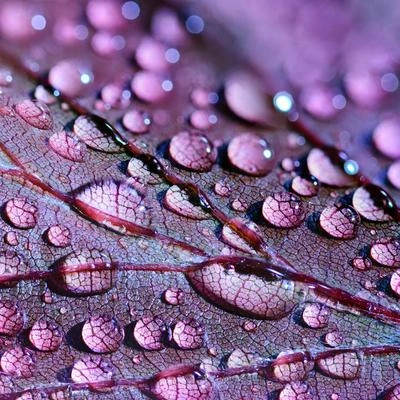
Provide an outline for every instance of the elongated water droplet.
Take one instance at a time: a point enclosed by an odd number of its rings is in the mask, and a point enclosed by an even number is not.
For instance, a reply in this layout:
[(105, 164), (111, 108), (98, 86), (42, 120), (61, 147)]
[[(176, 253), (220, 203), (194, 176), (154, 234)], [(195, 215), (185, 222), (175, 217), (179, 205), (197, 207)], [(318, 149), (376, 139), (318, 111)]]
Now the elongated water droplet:
[(359, 375), (361, 367), (360, 360), (356, 352), (342, 352), (334, 355), (321, 358), (316, 361), (316, 365), (321, 372), (332, 378), (347, 379), (356, 379)]
[(134, 338), (137, 343), (143, 348), (147, 350), (160, 350), (164, 348), (164, 342), (166, 331), (166, 326), (164, 322), (159, 318), (155, 317), (143, 317), (136, 322), (133, 333)]
[(49, 227), (47, 231), (46, 232), (46, 237), (49, 243), (54, 246), (63, 248), (69, 246), (71, 243), (71, 234), (70, 230), (66, 226), (60, 225), (54, 225), (50, 227)]
[(324, 232), (330, 236), (339, 239), (353, 239), (356, 235), (358, 226), (360, 222), (360, 218), (358, 214), (352, 207), (348, 206), (328, 206), (322, 211), (320, 216), (319, 223)]
[(57, 350), (60, 346), (62, 342), (63, 338), (63, 334), (61, 328), (55, 321), (48, 318), (43, 317), (36, 321), (32, 327), (29, 334), (29, 339), (32, 344), (37, 350), (44, 351), (53, 351)]
[(29, 272), (29, 268), (21, 255), (15, 252), (10, 250), (0, 251), (0, 287), (12, 287), (17, 284), (18, 280), (14, 280), (14, 278), (17, 278)]
[(29, 202), (26, 197), (16, 197), (6, 202), (4, 209), (5, 214), (8, 220), (14, 227), (22, 229), (30, 229), (35, 227), (37, 223), (38, 215), (38, 208), (34, 205)]
[(8, 300), (0, 300), (0, 334), (8, 336), (14, 336), (18, 334), (23, 328), (24, 324), (24, 316), (22, 311), (15, 301)]
[(384, 266), (397, 268), (400, 267), (400, 240), (396, 238), (383, 238), (378, 240), (373, 243), (370, 249), (370, 255), (373, 260), (377, 263)]
[(317, 303), (311, 303), (306, 305), (303, 311), (302, 316), (304, 322), (308, 327), (317, 329), (327, 326), (329, 319), (330, 313), (328, 308), (321, 304)]
[(69, 132), (65, 131), (61, 131), (53, 134), (49, 139), (49, 145), (53, 151), (62, 157), (68, 160), (78, 162), (82, 162), (86, 155), (86, 145), (74, 136)]
[(183, 320), (177, 322), (174, 326), (172, 330), (172, 339), (177, 346), (181, 349), (196, 349), (202, 347), (204, 338), (204, 329), (199, 323), (194, 320)]
[(46, 104), (37, 100), (33, 100), (27, 99), (15, 105), (15, 110), (18, 115), (26, 122), (32, 126), (39, 129), (44, 130), (50, 130), (53, 125), (53, 120), (49, 109)]

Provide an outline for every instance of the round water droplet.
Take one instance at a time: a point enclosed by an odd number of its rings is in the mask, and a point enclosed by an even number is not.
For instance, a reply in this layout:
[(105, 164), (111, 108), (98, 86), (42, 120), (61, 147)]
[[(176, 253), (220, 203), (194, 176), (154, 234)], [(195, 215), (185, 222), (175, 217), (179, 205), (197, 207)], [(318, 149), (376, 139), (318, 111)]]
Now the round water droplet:
[(137, 110), (130, 110), (124, 114), (122, 121), (124, 127), (134, 133), (139, 134), (148, 133), (149, 129), (152, 122), (148, 114)]
[(318, 179), (311, 175), (307, 178), (298, 175), (294, 177), (291, 183), (291, 188), (293, 192), (300, 196), (308, 197), (312, 197), (317, 195), (319, 188), (319, 184)]
[(222, 179), (216, 183), (214, 187), (214, 189), (215, 193), (219, 195), (219, 196), (226, 197), (230, 195), (231, 191), (231, 189), (227, 180), (228, 179)]
[(70, 229), (62, 225), (54, 225), (50, 227), (49, 227), (47, 231), (46, 232), (46, 238), (49, 243), (54, 246), (63, 248), (69, 246), (71, 243), (71, 234)]
[(340, 346), (343, 342), (343, 336), (337, 331), (331, 331), (333, 332), (328, 332), (324, 337), (324, 341), (327, 346), (334, 347)]
[(17, 377), (22, 377), (27, 378), (32, 377), (34, 372), (35, 366), (35, 359), (33, 353), (29, 350), (21, 346), (16, 346), (5, 351), (2, 355), (0, 359), (0, 364), (2, 369), (6, 374)]
[(164, 348), (164, 340), (166, 332), (166, 326), (164, 322), (159, 318), (155, 317), (143, 317), (136, 322), (133, 333), (134, 338), (138, 345), (147, 350), (160, 350)]
[(21, 255), (11, 250), (4, 251), (0, 251), (0, 287), (11, 287), (15, 286), (18, 282), (18, 278), (23, 276), (29, 272), (28, 266)]
[(34, 94), (35, 98), (39, 101), (47, 105), (51, 105), (56, 103), (57, 100), (55, 96), (54, 96), (42, 85), (38, 85), (35, 89)]
[(163, 298), (166, 303), (170, 305), (174, 305), (174, 306), (182, 304), (184, 299), (184, 293), (182, 289), (178, 288), (168, 288), (163, 294)]
[(200, 172), (210, 171), (217, 158), (217, 150), (206, 136), (200, 133), (183, 131), (175, 135), (171, 140), (169, 147), (169, 153), (172, 159), (180, 166), (193, 171)]
[(162, 72), (169, 68), (169, 64), (165, 56), (167, 48), (166, 46), (150, 37), (144, 37), (141, 41), (136, 49), (135, 56), (136, 61), (140, 67), (146, 70), (157, 72)]
[(194, 320), (183, 320), (177, 322), (174, 326), (172, 330), (172, 339), (177, 346), (181, 349), (196, 349), (202, 347), (204, 338), (204, 329), (199, 323)]
[(263, 216), (267, 222), (276, 227), (285, 228), (292, 228), (300, 225), (303, 221), (306, 215), (302, 201), (296, 196), (287, 192), (278, 192), (271, 195), (266, 198), (263, 204), (262, 211)]
[(44, 351), (53, 351), (57, 350), (60, 346), (62, 342), (63, 338), (63, 334), (61, 329), (59, 325), (53, 320), (48, 318), (43, 317), (36, 321), (32, 327), (29, 334), (29, 339), (31, 343), (37, 350)]
[(384, 120), (379, 123), (374, 130), (373, 135), (373, 141), (377, 149), (385, 156), (394, 159), (400, 158), (400, 118), (396, 117), (392, 117)]
[[(112, 380), (114, 373), (114, 368), (109, 362), (98, 356), (85, 356), (79, 360), (75, 361), (71, 371), (71, 378), (73, 382), (80, 384), (88, 384), (92, 390), (100, 391), (105, 389), (104, 387), (105, 383)], [(99, 385), (98, 383), (102, 383)]]
[(334, 148), (328, 148), (323, 149), (313, 148), (308, 155), (307, 160), (307, 164), (310, 174), (317, 178), (321, 182), (330, 186), (345, 187), (352, 186), (356, 181), (354, 174), (354, 167), (349, 171), (348, 163), (345, 170), (345, 165), (346, 161), (349, 161), (347, 154)]
[(6, 202), (4, 209), (5, 214), (8, 220), (14, 227), (22, 229), (30, 229), (35, 227), (37, 223), (38, 215), (38, 211), (37, 207), (30, 203), (28, 201), (25, 197), (16, 197)]
[(24, 317), (23, 313), (18, 305), (14, 302), (10, 300), (0, 300), (0, 334), (8, 336), (14, 336), (18, 334), (23, 328), (24, 324)]
[(53, 125), (53, 120), (49, 108), (42, 101), (26, 99), (21, 102), (16, 104), (14, 107), (17, 114), (26, 122), (32, 126), (39, 129), (44, 130), (50, 130)]
[(292, 382), (286, 384), (279, 394), (279, 400), (315, 400), (315, 398), (310, 392), (309, 387), (307, 383), (297, 382)]
[(303, 311), (302, 316), (304, 322), (308, 327), (316, 329), (325, 327), (328, 323), (330, 314), (329, 309), (325, 306), (321, 304), (317, 303), (310, 303), (305, 306)]
[(397, 214), (397, 208), (395, 202), (387, 192), (378, 186), (371, 184), (366, 185), (356, 189), (353, 195), (352, 203), (357, 212), (363, 217), (368, 220), (375, 221), (389, 221)]
[(86, 145), (74, 136), (70, 132), (64, 131), (60, 131), (50, 136), (48, 143), (52, 150), (62, 157), (68, 160), (78, 162), (82, 162), (86, 155)]
[(318, 359), (316, 362), (316, 364), (320, 372), (332, 378), (347, 379), (356, 379), (359, 375), (361, 367), (360, 361), (358, 356), (356, 352), (342, 352), (333, 355)]
[(229, 356), (226, 361), (226, 366), (229, 368), (238, 368), (247, 366), (252, 365), (256, 363), (258, 358), (256, 354), (253, 352), (247, 350), (241, 349), (235, 349)]
[(384, 398), (384, 400), (400, 400), (400, 384), (397, 384), (389, 390), (386, 394)]
[(371, 260), (369, 258), (358, 256), (359, 257), (355, 257), (352, 261), (352, 266), (356, 269), (362, 271), (364, 271), (370, 268), (371, 268), (372, 264)]
[(397, 161), (391, 164), (387, 172), (387, 178), (391, 185), (395, 188), (399, 190), (400, 190), (400, 160)]
[(131, 82), (131, 88), (134, 94), (140, 99), (146, 102), (151, 103), (157, 103), (163, 101), (167, 96), (167, 92), (163, 90), (162, 84), (164, 80), (163, 77), (153, 72), (145, 71), (138, 71), (134, 76)]
[(167, 191), (165, 195), (164, 202), (165, 206), (170, 210), (180, 215), (193, 219), (201, 220), (210, 218), (209, 214), (199, 205), (194, 204), (197, 199), (192, 200), (189, 192), (173, 184)]
[(314, 366), (313, 362), (304, 357), (303, 360), (288, 362), (285, 356), (291, 353), (280, 353), (274, 362), (273, 367), (273, 375), (276, 380), (283, 383), (301, 381), (305, 379), (308, 373), (312, 370)]
[(360, 218), (358, 214), (352, 207), (348, 206), (328, 206), (322, 211), (319, 219), (319, 223), (324, 232), (330, 236), (339, 239), (351, 239), (355, 237), (357, 232), (358, 226), (360, 222)]
[(91, 317), (90, 319), (86, 321), (82, 329), (82, 339), (89, 349), (97, 353), (104, 353), (115, 352), (121, 344), (124, 338), (124, 330), (114, 317), (96, 315)]
[(81, 73), (78, 64), (73, 60), (65, 60), (59, 62), (53, 66), (50, 70), (48, 78), (51, 85), (65, 95), (73, 98), (79, 95), (82, 90), (84, 85), (81, 80)]
[(400, 239), (392, 237), (394, 238), (383, 238), (378, 240), (373, 243), (370, 249), (370, 255), (373, 260), (377, 263), (383, 266), (392, 267), (396, 268), (400, 267)]
[(245, 173), (254, 176), (263, 176), (272, 170), (274, 165), (273, 152), (266, 141), (257, 135), (250, 133), (243, 133), (233, 138), (230, 142), (228, 146), (227, 152), (230, 163), (236, 168)]
[(398, 270), (392, 274), (390, 278), (390, 286), (392, 290), (396, 295), (400, 296), (400, 270)]
[(124, 87), (122, 85), (115, 83), (110, 83), (102, 88), (101, 93), (101, 98), (105, 104), (115, 109), (121, 108), (125, 108), (129, 106), (131, 97), (131, 94), (129, 90), (124, 90)]
[(17, 246), (19, 243), (19, 239), (17, 234), (18, 233), (10, 231), (12, 232), (7, 232), (4, 236), (4, 242), (9, 245), (12, 246)]

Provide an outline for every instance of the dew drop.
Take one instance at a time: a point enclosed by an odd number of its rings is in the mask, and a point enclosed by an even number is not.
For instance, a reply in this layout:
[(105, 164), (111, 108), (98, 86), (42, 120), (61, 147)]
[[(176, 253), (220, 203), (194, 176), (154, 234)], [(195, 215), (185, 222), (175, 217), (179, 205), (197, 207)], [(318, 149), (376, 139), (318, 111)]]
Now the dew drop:
[(164, 322), (160, 318), (156, 317), (143, 317), (136, 322), (133, 332), (133, 336), (138, 345), (143, 348), (147, 350), (160, 350), (164, 348), (164, 340), (166, 333), (167, 328)]
[(38, 85), (35, 89), (34, 93), (34, 97), (39, 101), (47, 105), (51, 105), (56, 103), (57, 100), (55, 96), (54, 96), (42, 85)]
[(239, 170), (247, 174), (254, 176), (263, 176), (272, 170), (275, 163), (273, 157), (273, 153), (267, 141), (257, 135), (250, 133), (243, 133), (233, 138), (228, 145), (227, 152), (230, 163)]
[(355, 164), (349, 171), (349, 163), (345, 169), (345, 164), (348, 160), (354, 162), (353, 160), (349, 160), (347, 154), (334, 148), (328, 147), (322, 150), (317, 148), (312, 149), (308, 155), (307, 160), (307, 164), (310, 174), (317, 178), (321, 182), (330, 186), (345, 187), (352, 186), (356, 181), (355, 176), (354, 178)]
[(356, 352), (342, 352), (333, 355), (318, 359), (316, 362), (316, 364), (320, 372), (332, 378), (347, 379), (356, 379), (359, 375), (360, 369), (361, 367), (359, 358)]
[(358, 256), (353, 259), (351, 263), (353, 267), (354, 268), (358, 270), (362, 271), (369, 270), (367, 269), (371, 268), (372, 264), (371, 260), (369, 258)]
[(196, 349), (202, 347), (204, 338), (204, 329), (199, 323), (194, 320), (181, 320), (176, 323), (173, 327), (172, 332), (172, 339), (175, 344), (181, 349)]
[(199, 205), (195, 205), (196, 199), (191, 199), (191, 194), (187, 190), (183, 189), (176, 185), (172, 185), (167, 191), (164, 198), (164, 203), (167, 208), (175, 213), (192, 219), (200, 220), (209, 219), (209, 214)]
[(148, 133), (149, 129), (152, 122), (148, 114), (147, 113), (132, 109), (126, 112), (123, 117), (122, 122), (125, 128), (134, 133), (139, 134)]
[(156, 73), (148, 71), (140, 71), (136, 73), (131, 82), (131, 88), (133, 93), (141, 100), (150, 103), (157, 103), (162, 101), (167, 97), (167, 93), (162, 86), (164, 78)]
[(386, 394), (384, 398), (386, 400), (400, 400), (400, 384), (397, 384), (389, 390)]
[(324, 342), (327, 346), (334, 347), (332, 348), (339, 346), (343, 343), (343, 336), (337, 331), (331, 331), (333, 332), (328, 332), (324, 337)]
[[(228, 225), (223, 225), (221, 236), (222, 241), (227, 244), (239, 250), (252, 253), (254, 252), (253, 248), (249, 245), (247, 241), (244, 239)], [(237, 222), (237, 223), (245, 226), (256, 234), (260, 234), (260, 231), (255, 223), (244, 218), (236, 218), (231, 222)]]
[(373, 260), (377, 263), (383, 266), (392, 267), (396, 268), (400, 267), (400, 240), (396, 238), (392, 237), (393, 238), (385, 238), (379, 239), (372, 244), (370, 250), (370, 255)]
[(374, 130), (373, 135), (373, 141), (376, 148), (385, 156), (389, 158), (396, 159), (400, 158), (400, 118), (396, 117), (392, 117), (384, 120), (379, 123)]
[(397, 208), (395, 203), (391, 196), (383, 189), (378, 186), (372, 184), (368, 184), (358, 188), (354, 191), (352, 202), (354, 207), (359, 214), (366, 219), (372, 221), (388, 221), (397, 215)]
[(82, 162), (86, 155), (86, 145), (73, 135), (69, 132), (65, 131), (61, 131), (53, 134), (49, 139), (49, 145), (53, 151), (62, 157), (68, 160), (78, 162)]
[(47, 231), (46, 232), (46, 238), (49, 243), (54, 246), (57, 247), (63, 248), (69, 246), (71, 243), (71, 233), (68, 227), (61, 225), (54, 225), (50, 227), (49, 227)]
[(18, 305), (14, 302), (10, 300), (0, 300), (0, 334), (7, 336), (14, 336), (18, 334), (23, 328), (24, 324), (24, 316), (22, 311)]
[(302, 201), (296, 196), (287, 192), (278, 192), (267, 197), (264, 202), (262, 208), (262, 212), (263, 216), (267, 222), (276, 227), (285, 228), (291, 228), (299, 226), (303, 221), (306, 215), (306, 213)]
[(291, 185), (291, 190), (295, 193), (300, 196), (307, 197), (312, 197), (317, 195), (319, 188), (319, 184), (318, 179), (311, 175), (308, 178), (298, 175), (293, 178)]
[(109, 362), (98, 356), (84, 356), (79, 360), (75, 361), (71, 371), (71, 378), (73, 382), (80, 384), (87, 384), (95, 391), (99, 391), (104, 390), (104, 383), (112, 380), (114, 373), (114, 368)]
[(7, 374), (12, 376), (19, 377), (27, 378), (32, 377), (34, 372), (35, 366), (35, 360), (33, 352), (21, 346), (16, 346), (5, 351), (2, 355), (0, 359), (0, 364), (3, 371)]
[(81, 80), (81, 73), (77, 64), (74, 60), (65, 60), (57, 63), (50, 69), (48, 78), (51, 85), (65, 95), (74, 98), (79, 95), (82, 90), (84, 86)]
[(183, 289), (171, 287), (173, 288), (168, 288), (163, 294), (163, 299), (167, 304), (175, 306), (177, 305), (181, 305), (183, 303), (184, 299), (184, 294)]
[(28, 266), (21, 255), (11, 250), (7, 250), (5, 251), (0, 251), (0, 287), (14, 287), (17, 283), (19, 278), (22, 277), (29, 272)]
[(320, 215), (319, 222), (320, 226), (326, 234), (334, 238), (341, 239), (351, 239), (355, 237), (357, 232), (358, 226), (360, 222), (360, 218), (357, 212), (351, 206), (335, 206), (337, 205), (324, 208)]
[(49, 108), (42, 101), (26, 99), (21, 102), (16, 104), (14, 107), (17, 114), (26, 122), (30, 125), (36, 128), (43, 130), (50, 130), (53, 125), (53, 120)]
[(304, 308), (302, 315), (303, 320), (306, 325), (311, 328), (318, 329), (327, 326), (329, 319), (330, 314), (329, 309), (325, 306), (321, 304), (317, 303), (308, 303)]
[(313, 362), (305, 358), (303, 360), (295, 361), (288, 362), (285, 358), (289, 353), (280, 353), (274, 362), (273, 369), (273, 374), (274, 378), (280, 382), (286, 383), (300, 381), (305, 379), (308, 373), (312, 370), (314, 366)]
[(4, 236), (4, 242), (9, 245), (12, 246), (17, 246), (19, 243), (19, 238), (16, 232), (14, 232), (10, 231), (12, 232), (7, 232)]
[(60, 327), (54, 320), (47, 318), (43, 317), (36, 321), (32, 327), (29, 334), (29, 339), (31, 343), (37, 350), (42, 351), (53, 351), (57, 350), (60, 346), (63, 339), (63, 335), (62, 331)]
[(395, 188), (399, 190), (400, 190), (400, 160), (397, 161), (391, 164), (387, 172), (387, 178), (391, 185)]
[(215, 183), (214, 189), (215, 193), (222, 197), (227, 197), (230, 195), (231, 191), (230, 185), (229, 184), (227, 180), (228, 179), (222, 179)]
[(282, 390), (280, 391), (278, 399), (281, 400), (315, 400), (315, 398), (310, 392), (309, 386), (305, 383), (299, 382), (292, 382), (286, 384)]
[(96, 353), (104, 353), (115, 352), (121, 344), (124, 338), (124, 330), (116, 319), (117, 318), (100, 315), (95, 315), (86, 321), (82, 329), (82, 339), (89, 349)]
[(5, 203), (4, 209), (5, 215), (12, 226), (21, 229), (30, 229), (35, 227), (37, 223), (38, 215), (38, 211), (37, 207), (30, 203), (28, 201), (25, 197), (15, 197)]
[(180, 166), (193, 171), (200, 172), (210, 171), (217, 158), (217, 151), (209, 139), (203, 134), (196, 132), (190, 132), (184, 131), (175, 135), (171, 140), (169, 146), (169, 153), (174, 162), (175, 162)]

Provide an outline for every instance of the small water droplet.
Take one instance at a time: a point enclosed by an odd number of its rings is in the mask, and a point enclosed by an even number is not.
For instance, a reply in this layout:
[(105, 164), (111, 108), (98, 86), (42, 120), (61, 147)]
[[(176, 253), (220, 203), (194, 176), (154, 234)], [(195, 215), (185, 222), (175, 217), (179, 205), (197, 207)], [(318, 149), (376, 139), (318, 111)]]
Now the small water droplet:
[(54, 351), (58, 349), (63, 339), (63, 334), (59, 325), (55, 321), (48, 318), (43, 317), (36, 321), (32, 327), (29, 334), (29, 339), (32, 344), (37, 350), (44, 351)]
[(273, 156), (273, 152), (266, 140), (252, 133), (243, 133), (233, 138), (230, 142), (227, 150), (229, 161), (234, 167), (247, 174), (254, 176), (263, 176), (272, 170), (275, 163)]
[(171, 337), (175, 344), (181, 349), (196, 349), (202, 347), (204, 338), (204, 329), (197, 321), (193, 320), (181, 320), (176, 323), (173, 327)]
[(266, 198), (263, 204), (262, 211), (263, 216), (267, 222), (276, 227), (285, 228), (292, 228), (300, 225), (303, 221), (306, 215), (306, 213), (302, 201), (296, 196), (287, 192), (279, 192), (271, 195)]
[(396, 238), (393, 237), (389, 238), (385, 238), (379, 239), (372, 244), (370, 250), (370, 255), (373, 260), (377, 263), (383, 266), (392, 267), (396, 268), (400, 267), (400, 240)]
[(95, 315), (86, 321), (82, 329), (82, 339), (89, 349), (96, 353), (105, 353), (114, 352), (118, 349), (124, 338), (124, 331), (118, 321), (113, 317), (99, 315)]
[(396, 117), (391, 118), (385, 119), (378, 124), (375, 128), (373, 134), (373, 141), (376, 148), (385, 156), (394, 159), (400, 159), (400, 118)]
[(16, 228), (25, 229), (30, 229), (35, 227), (37, 223), (38, 215), (38, 208), (32, 204), (24, 197), (15, 197), (5, 203), (4, 209), (5, 215), (10, 223)]
[(293, 192), (300, 196), (308, 197), (312, 197), (317, 195), (319, 188), (319, 184), (318, 179), (311, 175), (307, 177), (308, 178), (298, 175), (293, 178), (291, 184), (291, 188)]
[(360, 222), (360, 218), (358, 214), (352, 207), (348, 206), (330, 206), (323, 209), (320, 216), (319, 221), (320, 226), (326, 234), (332, 237), (339, 239), (351, 239), (355, 237), (357, 232), (358, 226)]
[(40, 101), (36, 100), (25, 99), (21, 102), (17, 103), (14, 107), (17, 114), (26, 122), (32, 126), (39, 129), (44, 130), (50, 130), (53, 125), (53, 120), (49, 109), (46, 104)]
[(71, 243), (71, 233), (68, 227), (61, 225), (56, 225), (50, 226), (46, 232), (46, 238), (49, 243), (54, 246), (63, 248), (69, 246)]
[(123, 117), (122, 122), (125, 128), (134, 133), (139, 134), (148, 133), (149, 129), (152, 122), (148, 114), (147, 113), (132, 109), (126, 112)]
[(27, 378), (32, 377), (34, 372), (35, 366), (35, 360), (33, 352), (21, 346), (16, 346), (5, 351), (2, 355), (0, 359), (0, 364), (2, 369), (6, 374), (17, 377), (22, 377)]
[(308, 303), (304, 308), (302, 315), (303, 320), (306, 325), (311, 328), (317, 329), (325, 327), (328, 324), (330, 315), (329, 309), (325, 306), (321, 304), (317, 303)]
[(14, 302), (10, 300), (0, 300), (0, 334), (8, 336), (14, 336), (18, 334), (23, 328), (24, 324), (24, 316), (22, 311), (18, 305)]
[(343, 336), (337, 331), (331, 331), (333, 332), (329, 332), (324, 336), (324, 340), (323, 338), (325, 344), (331, 347), (335, 347), (340, 346), (343, 342)]
[(164, 341), (167, 329), (165, 324), (160, 318), (156, 317), (143, 317), (136, 322), (133, 332), (133, 336), (138, 345), (147, 350), (160, 350), (164, 348)]
[(170, 305), (174, 305), (174, 306), (182, 304), (184, 299), (184, 294), (183, 289), (171, 287), (173, 288), (168, 288), (163, 294), (163, 298), (166, 303)]
[(316, 362), (316, 364), (320, 372), (321, 372), (332, 378), (347, 379), (353, 379), (358, 378), (361, 367), (360, 361), (358, 356), (356, 352), (344, 352), (338, 353), (333, 355), (318, 359)]

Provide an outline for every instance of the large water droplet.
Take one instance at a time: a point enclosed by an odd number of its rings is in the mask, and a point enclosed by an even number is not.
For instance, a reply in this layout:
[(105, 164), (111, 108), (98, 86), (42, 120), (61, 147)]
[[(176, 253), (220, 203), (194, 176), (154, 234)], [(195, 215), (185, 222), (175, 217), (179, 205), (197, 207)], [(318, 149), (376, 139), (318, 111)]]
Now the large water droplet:
[(53, 151), (62, 157), (68, 160), (77, 162), (81, 162), (84, 160), (86, 153), (86, 145), (73, 135), (69, 132), (65, 131), (61, 131), (53, 134), (49, 139), (49, 145)]
[(28, 200), (24, 197), (15, 197), (5, 203), (4, 209), (5, 215), (10, 223), (16, 228), (25, 229), (30, 229), (36, 226), (38, 217), (38, 208), (34, 205), (28, 202)]
[(360, 222), (360, 218), (358, 214), (352, 207), (348, 206), (328, 206), (322, 211), (319, 219), (319, 223), (324, 232), (330, 236), (339, 239), (353, 239), (356, 235), (358, 226)]
[(301, 224), (306, 215), (302, 201), (296, 196), (287, 192), (279, 192), (271, 195), (266, 198), (263, 204), (262, 211), (263, 216), (267, 222), (276, 227), (285, 228), (292, 228)]
[(394, 201), (388, 193), (378, 186), (371, 184), (366, 185), (356, 189), (353, 195), (352, 203), (357, 212), (363, 217), (368, 220), (375, 221), (388, 221), (396, 217), (397, 211), (397, 207)]
[(46, 237), (48, 242), (52, 245), (56, 247), (60, 247), (63, 248), (69, 246), (71, 243), (71, 233), (68, 227), (61, 225), (54, 225), (50, 227), (49, 227), (47, 231), (46, 232)]
[(370, 255), (373, 260), (377, 263), (384, 266), (397, 268), (400, 267), (400, 240), (397, 238), (391, 237), (393, 238), (383, 238), (378, 240), (373, 243), (370, 249)]
[(310, 392), (309, 387), (307, 383), (297, 382), (292, 382), (286, 384), (279, 394), (279, 400), (315, 400), (315, 398)]
[(14, 302), (10, 300), (0, 300), (0, 334), (8, 336), (14, 336), (18, 334), (23, 328), (24, 324), (24, 316), (22, 311), (18, 305)]
[(166, 331), (166, 326), (164, 322), (159, 318), (155, 317), (143, 317), (136, 322), (133, 333), (134, 338), (137, 343), (143, 348), (147, 350), (160, 350), (164, 348), (164, 342)]
[(4, 251), (0, 251), (0, 287), (12, 287), (17, 284), (17, 280), (14, 279), (23, 276), (29, 272), (29, 268), (21, 255), (11, 250)]
[(293, 192), (300, 196), (311, 197), (317, 195), (319, 188), (319, 182), (315, 177), (311, 175), (308, 178), (298, 175), (293, 178), (291, 184), (291, 188)]
[(210, 170), (216, 161), (217, 155), (217, 150), (205, 135), (197, 132), (190, 132), (184, 131), (175, 135), (171, 140), (169, 147), (169, 153), (174, 162), (187, 169), (198, 172), (205, 172)]
[(255, 176), (263, 176), (272, 170), (274, 165), (273, 152), (266, 141), (257, 135), (250, 133), (243, 133), (233, 138), (230, 142), (227, 150), (229, 161), (234, 167), (247, 174)]
[(96, 315), (87, 320), (83, 326), (82, 331), (82, 339), (89, 349), (97, 353), (107, 353), (116, 351), (118, 349), (124, 338), (124, 333), (123, 329), (117, 320), (113, 317)]
[(177, 322), (174, 326), (172, 330), (172, 339), (177, 346), (181, 349), (196, 349), (202, 347), (204, 338), (204, 329), (199, 323), (194, 320), (183, 320)]
[(317, 303), (310, 303), (305, 306), (303, 311), (302, 316), (304, 322), (308, 327), (317, 329), (327, 326), (329, 319), (330, 314), (329, 309), (325, 306), (321, 304)]
[(359, 358), (356, 352), (342, 352), (333, 355), (318, 359), (316, 362), (318, 369), (323, 373), (332, 378), (347, 379), (356, 379), (359, 375), (360, 370), (361, 366)]
[(122, 122), (125, 128), (134, 133), (139, 134), (148, 133), (149, 129), (152, 122), (149, 116), (146, 112), (142, 112), (134, 109), (126, 112), (123, 117)]
[(7, 374), (12, 376), (19, 377), (27, 378), (32, 377), (34, 372), (35, 366), (35, 360), (33, 352), (21, 346), (16, 346), (5, 351), (2, 355), (0, 359), (0, 364), (3, 371)]
[(190, 193), (184, 189), (181, 189), (179, 186), (173, 185), (167, 191), (165, 195), (164, 202), (165, 206), (169, 209), (177, 214), (193, 219), (201, 220), (210, 218), (209, 214), (200, 206), (195, 204), (193, 200)]
[(373, 141), (376, 147), (381, 153), (387, 157), (394, 159), (400, 158), (400, 118), (396, 117), (392, 117), (384, 120), (379, 123), (374, 130), (373, 135)]
[(63, 339), (63, 335), (62, 331), (60, 327), (54, 320), (47, 318), (43, 317), (36, 321), (32, 327), (29, 334), (29, 339), (32, 344), (37, 350), (44, 351), (54, 351), (58, 349)]
[(72, 60), (65, 60), (59, 62), (53, 66), (50, 70), (48, 78), (50, 83), (54, 88), (58, 90), (63, 94), (74, 98), (79, 95), (82, 90), (84, 86), (81, 80), (81, 73), (78, 65), (76, 61)]
[(35, 100), (26, 99), (21, 102), (16, 104), (14, 107), (17, 114), (26, 122), (32, 126), (39, 129), (44, 130), (50, 130), (53, 125), (53, 120), (49, 109), (46, 104), (42, 103), (41, 101)]

